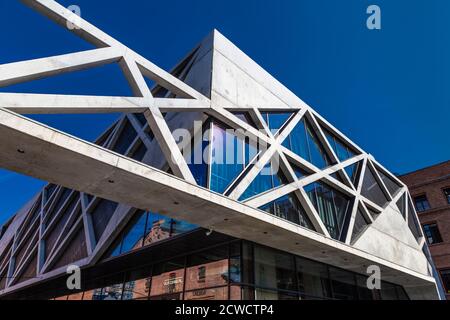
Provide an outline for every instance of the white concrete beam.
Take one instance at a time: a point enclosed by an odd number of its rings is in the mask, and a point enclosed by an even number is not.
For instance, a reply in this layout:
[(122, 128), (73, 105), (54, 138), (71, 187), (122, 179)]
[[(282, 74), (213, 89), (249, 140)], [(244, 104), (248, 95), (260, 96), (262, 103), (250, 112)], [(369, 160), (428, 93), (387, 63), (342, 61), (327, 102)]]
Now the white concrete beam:
[(19, 83), (31, 81), (46, 77), (53, 76), (69, 72), (72, 72), (116, 62), (122, 57), (124, 50), (109, 47), (68, 54), (38, 59), (37, 59), (0, 65), (0, 87), (10, 86)]

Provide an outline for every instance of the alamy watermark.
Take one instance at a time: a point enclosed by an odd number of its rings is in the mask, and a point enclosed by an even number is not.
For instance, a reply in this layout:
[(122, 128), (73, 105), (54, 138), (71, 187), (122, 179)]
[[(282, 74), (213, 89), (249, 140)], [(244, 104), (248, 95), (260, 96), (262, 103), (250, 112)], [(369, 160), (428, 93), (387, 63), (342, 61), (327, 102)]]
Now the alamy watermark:
[(381, 10), (379, 6), (377, 5), (370, 5), (367, 9), (366, 13), (370, 16), (367, 19), (366, 25), (369, 30), (381, 30)]

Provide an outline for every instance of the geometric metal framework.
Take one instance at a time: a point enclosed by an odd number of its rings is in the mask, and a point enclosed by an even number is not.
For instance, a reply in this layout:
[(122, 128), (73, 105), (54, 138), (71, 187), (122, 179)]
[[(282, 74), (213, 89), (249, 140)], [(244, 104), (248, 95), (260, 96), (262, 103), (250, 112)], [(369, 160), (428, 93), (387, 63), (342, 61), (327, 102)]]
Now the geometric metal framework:
[[(247, 139), (263, 141), (265, 146), (234, 175), (220, 193), (230, 200), (259, 211), (264, 210), (292, 223), (309, 229), (328, 239), (353, 246), (389, 207), (395, 207), (421, 248), (426, 244), (406, 186), (374, 159), (303, 102), (286, 106), (241, 106), (215, 103), (204, 93), (200, 93), (185, 82), (192, 66), (199, 57), (199, 47), (169, 74), (143, 57), (82, 19), (75, 20), (73, 13), (51, 0), (23, 0), (22, 2), (62, 25), (68, 22), (81, 21), (74, 33), (95, 45), (97, 49), (58, 56), (0, 65), (0, 88), (6, 86), (113, 63), (119, 64), (133, 92), (134, 97), (119, 97), (0, 93), (0, 127), (12, 127), (11, 123), (26, 123), (26, 119), (16, 114), (66, 114), (123, 113), (122, 117), (96, 141), (97, 145), (163, 171), (194, 186), (199, 186), (198, 176), (188, 163), (180, 145), (172, 134), (168, 114), (197, 113), (202, 121), (212, 127), (216, 125), (245, 132)], [(73, 190), (69, 184), (65, 187), (50, 183), (17, 217), (21, 218), (9, 228), (15, 232), (0, 239), (0, 293), (14, 291), (23, 282), (29, 284), (37, 279), (54, 276), (62, 272), (62, 267), (73, 262), (82, 265), (95, 264), (120, 231), (113, 220), (120, 220), (123, 226), (137, 210), (128, 204), (122, 204), (119, 198), (104, 199), (89, 194), (90, 188)], [(244, 196), (260, 177), (262, 171), (276, 160), (282, 177), (278, 183)], [(53, 181), (50, 174), (37, 174), (8, 161), (1, 161), (0, 166)], [(203, 187), (213, 189), (211, 184), (212, 164), (207, 164), (207, 179)], [(146, 77), (157, 84), (151, 89), (146, 81)], [(285, 213), (293, 211), (294, 219)], [(18, 149), (18, 158), (24, 150)], [(89, 152), (86, 148), (78, 153)], [(215, 147), (211, 139), (211, 150)], [(68, 143), (75, 143), (75, 138)]]

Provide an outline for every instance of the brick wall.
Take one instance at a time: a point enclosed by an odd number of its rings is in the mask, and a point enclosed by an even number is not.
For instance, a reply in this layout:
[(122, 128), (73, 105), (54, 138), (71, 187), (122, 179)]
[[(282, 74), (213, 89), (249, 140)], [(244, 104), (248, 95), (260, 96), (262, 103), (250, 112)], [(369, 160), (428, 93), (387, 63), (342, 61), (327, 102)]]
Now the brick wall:
[[(438, 271), (450, 269), (450, 207), (444, 194), (443, 190), (450, 187), (450, 161), (446, 162), (410, 173), (399, 177), (409, 188), (413, 198), (421, 195), (425, 195), (431, 208), (426, 211), (417, 213), (422, 225), (436, 223), (443, 241), (442, 243), (434, 244), (429, 246), (437, 269)], [(447, 298), (450, 299), (450, 288), (446, 288), (448, 293)]]

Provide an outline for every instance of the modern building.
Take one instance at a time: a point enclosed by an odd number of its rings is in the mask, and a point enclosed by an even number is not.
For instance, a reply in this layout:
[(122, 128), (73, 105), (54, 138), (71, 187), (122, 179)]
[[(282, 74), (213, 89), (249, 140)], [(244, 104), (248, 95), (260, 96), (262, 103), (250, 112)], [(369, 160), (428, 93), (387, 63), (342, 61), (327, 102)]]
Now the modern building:
[[(371, 156), (359, 147), (218, 32), (214, 31), (168, 73), (84, 20), (77, 20), (75, 33), (99, 48), (84, 52), (0, 65), (0, 87), (114, 63), (119, 64), (135, 95), (131, 97), (78, 96), (17, 93), (0, 93), (0, 167), (48, 181), (48, 185), (19, 211), (5, 227), (0, 242), (0, 298), (9, 299), (230, 299), (438, 299), (439, 295), (419, 222), (406, 186)], [(124, 114), (93, 144), (26, 118), (25, 114), (108, 113)], [(67, 10), (52, 0), (22, 0), (27, 5), (64, 26), (75, 17)], [(81, 267), (82, 287), (77, 291), (69, 290), (66, 285), (68, 265)], [(380, 270), (381, 288), (369, 289), (367, 285), (369, 270)], [(182, 139), (180, 128), (194, 138)]]
[(450, 161), (438, 164), (406, 174), (399, 178), (409, 187), (423, 230), (428, 245), (433, 259), (443, 285), (447, 299), (450, 299)]

